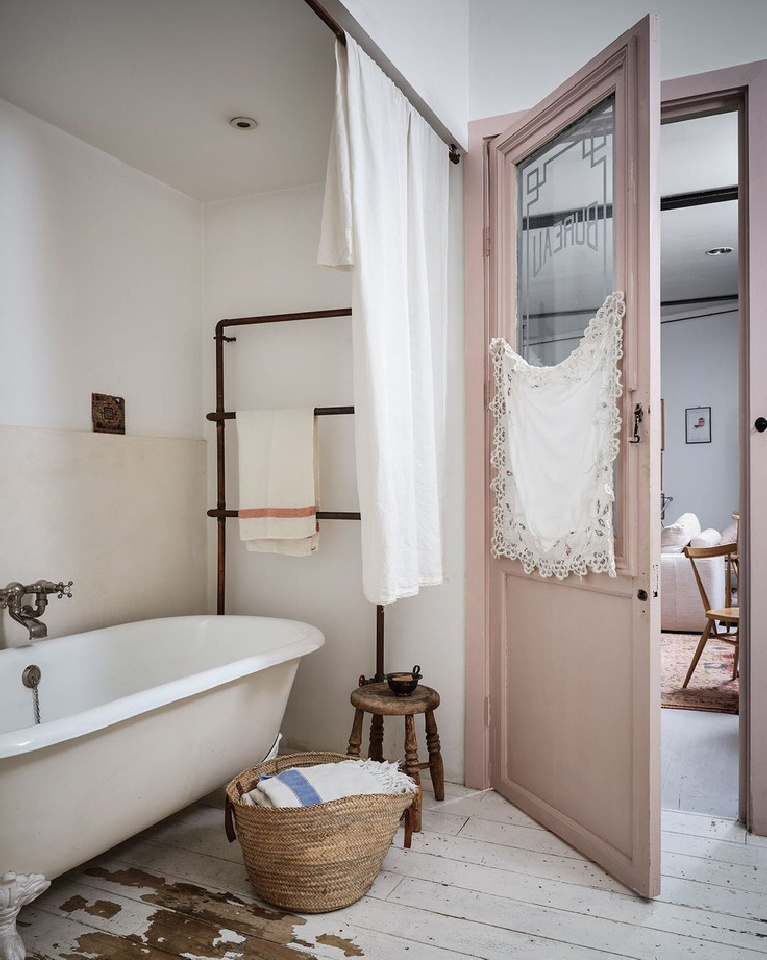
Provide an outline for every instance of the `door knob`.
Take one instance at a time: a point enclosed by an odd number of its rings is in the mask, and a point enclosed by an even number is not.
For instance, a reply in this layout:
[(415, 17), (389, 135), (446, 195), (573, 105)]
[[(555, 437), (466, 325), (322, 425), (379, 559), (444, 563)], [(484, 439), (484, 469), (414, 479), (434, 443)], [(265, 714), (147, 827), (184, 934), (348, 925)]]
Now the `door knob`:
[(753, 425), (758, 432), (763, 433), (767, 430), (767, 419), (764, 417), (758, 417)]

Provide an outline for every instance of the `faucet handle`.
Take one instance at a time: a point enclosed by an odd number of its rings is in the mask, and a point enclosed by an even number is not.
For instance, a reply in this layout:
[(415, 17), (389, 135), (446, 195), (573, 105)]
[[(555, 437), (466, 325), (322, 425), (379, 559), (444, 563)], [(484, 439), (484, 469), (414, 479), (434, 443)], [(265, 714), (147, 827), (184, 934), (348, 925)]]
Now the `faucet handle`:
[(63, 581), (56, 583), (49, 581), (41, 580), (22, 588), (23, 595), (35, 595), (39, 597), (54, 594), (59, 598), (72, 596), (71, 589), (73, 582), (69, 581), (66, 585)]
[(11, 582), (4, 588), (0, 589), (0, 609), (10, 608), (16, 602), (21, 600), (25, 591), (23, 585), (17, 582)]

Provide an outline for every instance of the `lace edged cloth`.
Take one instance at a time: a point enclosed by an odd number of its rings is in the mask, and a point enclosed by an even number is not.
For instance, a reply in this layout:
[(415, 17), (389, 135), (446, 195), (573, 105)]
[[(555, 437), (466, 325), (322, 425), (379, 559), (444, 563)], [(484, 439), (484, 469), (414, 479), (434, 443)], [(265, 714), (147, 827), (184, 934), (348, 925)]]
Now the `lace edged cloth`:
[(613, 517), (614, 490), (613, 465), (620, 447), (621, 420), (617, 400), (623, 394), (619, 362), (623, 355), (624, 293), (616, 292), (608, 296), (594, 318), (590, 320), (580, 343), (566, 359), (555, 366), (533, 367), (501, 338), (490, 343), (496, 391), (489, 407), (495, 418), (491, 465), (497, 472), (490, 485), (495, 494), (491, 555), (521, 560), (526, 574), (536, 569), (542, 577), (566, 578), (570, 573), (585, 575), (589, 570), (615, 576)]

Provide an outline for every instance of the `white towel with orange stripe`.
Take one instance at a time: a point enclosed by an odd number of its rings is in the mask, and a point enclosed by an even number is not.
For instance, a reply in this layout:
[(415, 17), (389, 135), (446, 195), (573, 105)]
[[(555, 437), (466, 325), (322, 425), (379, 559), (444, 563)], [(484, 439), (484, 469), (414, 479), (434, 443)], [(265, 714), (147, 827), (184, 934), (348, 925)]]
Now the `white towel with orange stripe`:
[(313, 408), (296, 410), (278, 410), (238, 411), (236, 418), (239, 452), (239, 533), (248, 550), (277, 553), (289, 556), (309, 556), (318, 547), (317, 502), (317, 486), (318, 478), (315, 421)]

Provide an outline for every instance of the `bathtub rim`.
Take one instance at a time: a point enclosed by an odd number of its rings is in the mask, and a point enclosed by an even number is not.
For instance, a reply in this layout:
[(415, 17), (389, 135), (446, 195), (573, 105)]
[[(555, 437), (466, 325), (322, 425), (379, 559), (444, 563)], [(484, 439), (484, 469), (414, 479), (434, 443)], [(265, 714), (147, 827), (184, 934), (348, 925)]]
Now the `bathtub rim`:
[[(296, 638), (273, 649), (223, 664), (129, 694), (68, 716), (0, 734), (0, 762), (94, 733), (134, 717), (194, 696), (279, 664), (301, 658), (325, 644), (325, 637), (317, 627), (302, 621), (272, 617), (229, 615), (224, 618), (204, 614), (189, 616), (159, 618), (123, 623), (12, 648), (7, 650), (33, 649), (40, 644), (54, 643), (97, 633), (107, 633), (122, 627), (139, 627), (143, 624), (226, 620), (286, 624), (299, 628)], [(0, 650), (0, 662), (4, 651)]]

